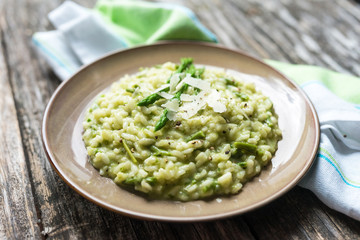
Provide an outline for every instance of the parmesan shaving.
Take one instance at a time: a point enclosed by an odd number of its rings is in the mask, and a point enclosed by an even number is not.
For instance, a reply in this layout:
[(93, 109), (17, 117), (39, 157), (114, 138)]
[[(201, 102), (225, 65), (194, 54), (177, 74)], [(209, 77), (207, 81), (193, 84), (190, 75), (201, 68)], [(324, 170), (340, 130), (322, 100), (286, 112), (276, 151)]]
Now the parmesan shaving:
[(177, 112), (179, 108), (179, 101), (177, 99), (173, 99), (169, 101), (168, 101), (160, 106), (162, 106), (162, 107), (166, 108), (171, 111)]
[(193, 97), (195, 97), (193, 101), (189, 102), (185, 102), (179, 109), (179, 115), (184, 119), (188, 119), (193, 116), (200, 110), (205, 107), (206, 103), (206, 101), (204, 101), (204, 96), (205, 98), (206, 93), (204, 90), (197, 95)]
[[(181, 90), (180, 89), (184, 83), (185, 78), (181, 80), (179, 84), (178, 82), (178, 86), (177, 84), (175, 91)], [(185, 75), (187, 76), (190, 74)]]
[(226, 107), (220, 100), (222, 95), (214, 89), (210, 89), (207, 91), (202, 91), (197, 95), (182, 94), (181, 97), (182, 104), (180, 107), (180, 103), (178, 100), (174, 99), (162, 105), (164, 107), (169, 110), (170, 116), (168, 113), (168, 117), (170, 120), (179, 119), (188, 119), (197, 114), (199, 110), (204, 109), (207, 105), (212, 108), (216, 112), (221, 113), (226, 111)]
[(194, 101), (196, 97), (195, 95), (183, 94), (180, 96), (181, 101)]
[(176, 90), (176, 86), (177, 86), (181, 79), (180, 77), (181, 75), (180, 73), (176, 73), (172, 75), (170, 79), (170, 91), (168, 92), (172, 93)]
[(214, 112), (216, 112), (221, 113), (226, 111), (226, 106), (222, 103), (220, 101), (221, 97), (220, 93), (215, 90), (212, 90), (210, 94), (208, 95), (206, 100), (209, 106), (213, 108)]
[(205, 102), (200, 102), (192, 101), (194, 102), (189, 102), (184, 104), (184, 105), (179, 109), (183, 111), (178, 114), (184, 119), (188, 119), (195, 115), (198, 111), (202, 109), (206, 104)]
[[(159, 95), (169, 100), (169, 101), (161, 105), (161, 106), (169, 110), (167, 117), (171, 120), (184, 119), (188, 119), (197, 114), (199, 110), (204, 109), (207, 105), (212, 108), (214, 112), (221, 113), (226, 111), (226, 107), (221, 101), (221, 94), (214, 89), (211, 88), (210, 82), (208, 82), (198, 78), (193, 78), (190, 74), (186, 74), (186, 75), (181, 81), (181, 74), (176, 72), (170, 79), (170, 83), (162, 87), (162, 89), (170, 85), (170, 89), (169, 93), (162, 92), (158, 92)], [(174, 95), (171, 93), (177, 92), (185, 83), (195, 88), (198, 88), (202, 91), (197, 95), (191, 95), (183, 93), (180, 97), (182, 103), (181, 107), (179, 100), (173, 99)]]
[(165, 84), (163, 85), (157, 89), (153, 91), (153, 93), (157, 93), (166, 88), (170, 86), (170, 84)]
[(174, 95), (164, 92), (157, 92), (157, 94), (166, 99), (170, 99), (174, 97)]
[(183, 82), (188, 84), (192, 86), (206, 91), (211, 89), (210, 84), (209, 82), (202, 80), (198, 78), (194, 78), (189, 75), (187, 75), (183, 80)]
[(177, 116), (178, 116), (176, 112), (172, 111), (168, 111), (167, 116), (169, 120), (173, 121), (177, 120)]

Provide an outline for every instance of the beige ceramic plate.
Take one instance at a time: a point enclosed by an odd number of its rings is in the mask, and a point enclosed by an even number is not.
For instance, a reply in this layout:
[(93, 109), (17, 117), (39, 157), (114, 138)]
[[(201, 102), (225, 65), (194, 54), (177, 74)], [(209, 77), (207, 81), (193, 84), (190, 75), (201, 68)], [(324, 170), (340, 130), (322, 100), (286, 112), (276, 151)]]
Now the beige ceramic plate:
[[(240, 214), (264, 205), (277, 198), (295, 186), (309, 169), (316, 154), (319, 141), (319, 127), (316, 112), (305, 94), (292, 82), (264, 63), (240, 52), (209, 44), (183, 43), (172, 42), (140, 47), (111, 54), (83, 68), (67, 81), (60, 85), (52, 97), (46, 109), (43, 122), (42, 131), (43, 143), (49, 159), (55, 169), (65, 182), (84, 197), (105, 208), (130, 216), (145, 219), (172, 221), (188, 221), (211, 220)], [(88, 162), (85, 148), (81, 138), (82, 128), (81, 124), (85, 110), (98, 94), (125, 74), (131, 74), (137, 72), (140, 67), (151, 66), (169, 61), (178, 62), (181, 57), (193, 57), (195, 63), (225, 68), (266, 77), (267, 80), (255, 80), (256, 87), (266, 95), (270, 97), (274, 104), (275, 110), (279, 116), (279, 125), (283, 132), (283, 138), (279, 143), (277, 152), (270, 165), (257, 177), (247, 184), (239, 194), (227, 197), (221, 197), (208, 201), (201, 200), (188, 202), (150, 200), (129, 192), (117, 186), (109, 179), (100, 176), (98, 172)]]

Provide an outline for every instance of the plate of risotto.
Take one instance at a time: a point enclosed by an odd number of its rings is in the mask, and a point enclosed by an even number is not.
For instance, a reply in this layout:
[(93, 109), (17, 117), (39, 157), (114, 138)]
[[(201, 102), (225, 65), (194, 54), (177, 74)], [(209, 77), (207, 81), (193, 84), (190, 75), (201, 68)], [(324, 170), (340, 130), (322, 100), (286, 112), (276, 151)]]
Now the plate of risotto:
[(238, 51), (212, 44), (187, 42), (165, 42), (121, 51), (110, 54), (82, 68), (68, 80), (61, 84), (52, 97), (45, 111), (42, 129), (44, 148), (53, 167), (66, 183), (85, 198), (103, 207), (125, 215), (142, 219), (186, 222), (218, 219), (244, 213), (264, 205), (284, 194), (297, 184), (310, 168), (315, 157), (319, 141), (319, 127), (317, 115), (310, 101), (297, 85), (263, 62)]

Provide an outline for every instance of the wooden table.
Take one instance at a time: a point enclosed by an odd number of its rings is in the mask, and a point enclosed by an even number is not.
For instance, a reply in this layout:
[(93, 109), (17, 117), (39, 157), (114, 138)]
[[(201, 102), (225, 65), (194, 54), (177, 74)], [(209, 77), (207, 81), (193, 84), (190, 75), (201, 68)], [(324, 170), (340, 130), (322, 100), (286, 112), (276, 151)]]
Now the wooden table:
[[(296, 187), (282, 197), (264, 207), (240, 216), (218, 221), (194, 223), (172, 223), (143, 221), (129, 218), (106, 210), (90, 202), (79, 195), (64, 183), (52, 168), (44, 153), (40, 133), (43, 112), (50, 97), (60, 82), (31, 45), (31, 37), (34, 32), (52, 29), (45, 15), (60, 4), (63, 0), (2, 0), (0, 4), (0, 188), (0, 239), (29, 239), (33, 238), (78, 239), (209, 239), (360, 239), (360, 223), (327, 207), (310, 191)], [(344, 0), (325, 1), (317, 0), (296, 1), (286, 0), (227, 0), (171, 0), (191, 8), (205, 25), (218, 36), (220, 43), (226, 46), (243, 50), (256, 57), (273, 59), (286, 62), (319, 65), (341, 72), (360, 76), (360, 6), (355, 2)], [(95, 0), (78, 0), (83, 6), (92, 7)]]

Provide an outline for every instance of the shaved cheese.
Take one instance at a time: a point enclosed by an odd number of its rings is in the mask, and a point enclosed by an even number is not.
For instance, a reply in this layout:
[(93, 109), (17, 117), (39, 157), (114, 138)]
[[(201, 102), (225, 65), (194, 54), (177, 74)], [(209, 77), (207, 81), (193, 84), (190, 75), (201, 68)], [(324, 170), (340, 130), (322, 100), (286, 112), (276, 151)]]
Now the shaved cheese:
[(202, 80), (198, 78), (194, 78), (189, 75), (187, 75), (183, 80), (183, 82), (188, 84), (194, 87), (198, 88), (202, 90), (209, 90), (211, 89), (210, 84), (209, 82)]
[(180, 97), (181, 101), (194, 101), (196, 97), (196, 95), (182, 94)]
[(198, 111), (205, 107), (206, 103), (207, 102), (202, 102), (194, 101), (192, 102), (188, 102), (184, 104), (183, 105), (180, 109), (182, 111), (178, 114), (184, 119), (188, 119), (195, 115)]
[(177, 116), (177, 112), (172, 111), (168, 111), (167, 116), (169, 120), (173, 121), (177, 120), (178, 114)]
[(181, 79), (180, 76), (183, 74), (177, 73), (176, 73), (172, 75), (170, 79), (170, 91), (168, 92), (172, 93), (176, 90), (176, 86), (177, 86)]
[(174, 95), (164, 92), (157, 92), (157, 94), (166, 99), (170, 99), (174, 97)]
[(162, 107), (166, 108), (171, 111), (177, 112), (179, 108), (179, 101), (177, 99), (173, 99), (161, 105)]
[[(190, 74), (186, 74), (186, 76), (181, 80), (182, 75), (176, 72), (170, 79), (170, 84), (165, 85), (166, 87), (170, 85), (170, 89), (169, 93), (162, 92), (158, 92), (159, 95), (165, 98), (170, 100), (161, 106), (169, 110), (167, 116), (169, 120), (188, 119), (197, 114), (201, 109), (205, 109), (207, 105), (212, 108), (214, 112), (221, 113), (226, 111), (226, 107), (221, 101), (221, 94), (214, 89), (211, 88), (210, 82), (197, 78), (193, 78)], [(174, 95), (172, 93), (178, 92), (185, 83), (195, 88), (198, 88), (202, 91), (197, 95), (181, 94), (180, 97), (182, 104), (180, 107), (180, 101), (176, 99), (173, 99)], [(162, 89), (166, 88), (163, 85)]]
[(183, 86), (184, 82), (185, 84), (184, 79), (180, 81), (181, 82), (177, 84), (179, 85), (177, 85), (175, 91), (181, 90), (179, 89)]
[(226, 106), (222, 103), (219, 101), (217, 101), (211, 102), (209, 100), (208, 105), (213, 108), (214, 112), (216, 112), (221, 113), (226, 111)]
[(157, 93), (166, 88), (170, 86), (169, 84), (165, 84), (163, 85), (157, 89), (153, 91), (153, 93)]
[(214, 112), (218, 112), (221, 113), (226, 111), (226, 106), (222, 103), (220, 101), (221, 96), (220, 93), (215, 90), (212, 90), (210, 94), (208, 95), (206, 100), (209, 106), (213, 108)]
[(188, 119), (193, 116), (200, 110), (204, 108), (206, 104), (206, 101), (204, 101), (204, 98), (207, 92), (203, 91), (198, 94), (199, 95), (194, 96), (194, 100), (190, 102), (186, 102), (180, 107), (179, 111), (180, 111), (179, 115), (184, 119)]

